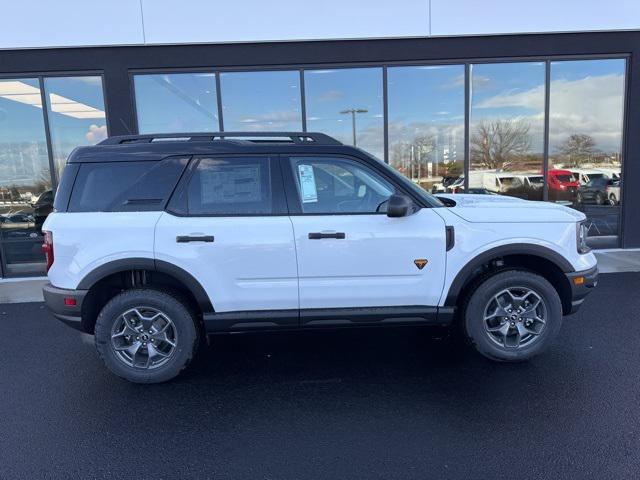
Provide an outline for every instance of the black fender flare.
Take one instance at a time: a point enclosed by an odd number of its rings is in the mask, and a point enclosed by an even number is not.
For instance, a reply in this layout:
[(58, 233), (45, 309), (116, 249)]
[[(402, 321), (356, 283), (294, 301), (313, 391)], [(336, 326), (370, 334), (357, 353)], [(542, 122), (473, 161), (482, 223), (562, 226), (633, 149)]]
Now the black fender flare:
[(485, 263), (496, 258), (511, 255), (525, 255), (542, 258), (553, 263), (564, 273), (570, 273), (576, 271), (567, 259), (555, 251), (547, 247), (533, 244), (519, 243), (514, 243), (495, 247), (483, 252), (468, 262), (458, 273), (451, 284), (448, 291), (444, 306), (455, 306), (459, 296), (463, 288), (475, 270)]
[(113, 274), (133, 270), (142, 270), (155, 271), (163, 273), (173, 277), (181, 283), (189, 290), (196, 300), (203, 313), (212, 313), (214, 310), (210, 299), (202, 285), (187, 271), (169, 262), (150, 258), (130, 258), (114, 260), (101, 265), (90, 272), (78, 283), (77, 290), (88, 290), (92, 287), (99, 281)]

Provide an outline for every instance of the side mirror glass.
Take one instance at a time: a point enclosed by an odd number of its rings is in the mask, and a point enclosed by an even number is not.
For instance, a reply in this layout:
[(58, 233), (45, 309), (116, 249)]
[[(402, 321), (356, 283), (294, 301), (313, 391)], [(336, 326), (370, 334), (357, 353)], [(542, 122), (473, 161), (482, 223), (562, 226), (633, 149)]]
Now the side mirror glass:
[(389, 198), (387, 202), (387, 216), (392, 218), (403, 217), (413, 214), (413, 202), (410, 198), (405, 195), (399, 194), (392, 194)]

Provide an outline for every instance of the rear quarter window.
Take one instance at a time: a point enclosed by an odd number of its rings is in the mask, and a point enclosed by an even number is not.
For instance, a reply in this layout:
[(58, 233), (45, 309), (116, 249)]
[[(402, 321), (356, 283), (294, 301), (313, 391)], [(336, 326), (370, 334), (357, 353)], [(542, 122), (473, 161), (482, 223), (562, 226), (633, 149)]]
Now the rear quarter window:
[(162, 210), (167, 199), (178, 181), (188, 162), (188, 158), (182, 157), (174, 157), (157, 162), (121, 162), (87, 163), (81, 164), (76, 177), (68, 208), (68, 212), (98, 212), (147, 211)]

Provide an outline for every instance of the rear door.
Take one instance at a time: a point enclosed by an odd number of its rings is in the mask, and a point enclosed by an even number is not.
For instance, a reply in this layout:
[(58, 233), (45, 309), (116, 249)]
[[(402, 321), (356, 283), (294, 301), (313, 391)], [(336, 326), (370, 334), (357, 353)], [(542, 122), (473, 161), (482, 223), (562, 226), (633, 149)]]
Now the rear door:
[(333, 156), (297, 156), (283, 159), (283, 168), (294, 230), (298, 261), (301, 321), (305, 323), (305, 309), (412, 306), (436, 306), (442, 290), (445, 271), (445, 225), (443, 219), (431, 208), (421, 208), (412, 215), (401, 218), (388, 218), (385, 212), (386, 199), (399, 189), (391, 179), (362, 160), (353, 157)]
[(298, 295), (296, 260), (292, 226), (287, 213), (278, 159), (265, 156), (230, 156), (195, 157), (172, 198), (167, 210), (157, 222), (155, 241), (156, 259), (168, 262), (184, 269), (197, 279), (208, 294), (216, 312), (290, 310), (292, 324), (297, 324)]

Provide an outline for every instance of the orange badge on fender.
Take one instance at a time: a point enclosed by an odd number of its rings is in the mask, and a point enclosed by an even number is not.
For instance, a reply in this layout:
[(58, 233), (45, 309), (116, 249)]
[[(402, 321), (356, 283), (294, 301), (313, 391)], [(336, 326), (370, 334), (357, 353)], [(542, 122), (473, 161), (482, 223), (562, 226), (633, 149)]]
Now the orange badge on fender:
[(415, 262), (414, 263), (418, 269), (422, 270), (426, 265), (428, 262), (428, 260), (426, 259), (417, 259), (413, 261)]

